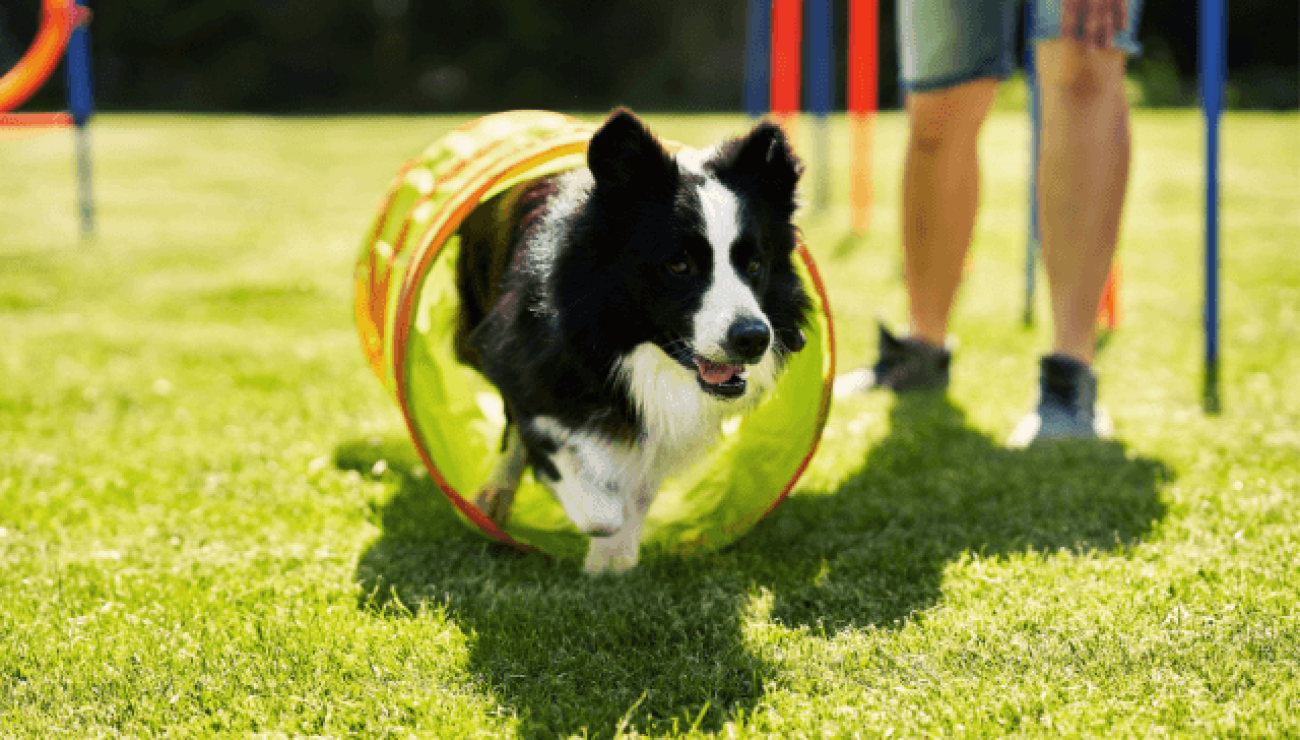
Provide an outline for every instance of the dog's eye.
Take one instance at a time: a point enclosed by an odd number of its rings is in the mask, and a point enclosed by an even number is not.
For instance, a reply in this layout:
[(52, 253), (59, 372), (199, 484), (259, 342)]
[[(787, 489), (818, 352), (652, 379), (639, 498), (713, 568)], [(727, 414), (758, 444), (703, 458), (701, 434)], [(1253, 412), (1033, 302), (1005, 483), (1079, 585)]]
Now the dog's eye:
[(667, 264), (667, 269), (673, 274), (679, 276), (684, 276), (690, 272), (690, 262), (683, 256), (673, 260)]
[(755, 278), (759, 277), (762, 272), (762, 264), (757, 260), (751, 260), (747, 266), (747, 272), (750, 277)]

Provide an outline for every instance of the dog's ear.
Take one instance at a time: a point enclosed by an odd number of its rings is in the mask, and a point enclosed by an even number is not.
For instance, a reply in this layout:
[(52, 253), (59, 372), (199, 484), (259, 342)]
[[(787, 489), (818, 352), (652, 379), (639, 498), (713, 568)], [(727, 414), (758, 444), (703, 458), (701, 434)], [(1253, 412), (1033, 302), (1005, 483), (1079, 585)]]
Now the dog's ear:
[(676, 173), (676, 166), (671, 156), (640, 119), (627, 109), (621, 108), (612, 113), (595, 133), (589, 143), (587, 155), (588, 165), (598, 186), (619, 189), (632, 185), (654, 188), (672, 184)]
[(719, 177), (730, 182), (735, 187), (754, 193), (791, 215), (796, 208), (797, 186), (804, 169), (783, 129), (773, 122), (761, 122), (744, 137), (730, 142), (722, 148), (714, 162)]

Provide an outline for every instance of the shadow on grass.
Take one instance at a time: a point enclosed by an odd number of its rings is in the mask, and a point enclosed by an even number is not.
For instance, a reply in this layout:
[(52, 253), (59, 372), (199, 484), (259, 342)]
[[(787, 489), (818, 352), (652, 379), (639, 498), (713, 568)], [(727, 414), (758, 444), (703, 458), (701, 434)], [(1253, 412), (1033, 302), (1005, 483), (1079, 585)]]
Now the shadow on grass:
[(910, 394), (897, 398), (891, 411), (891, 433), (871, 449), (861, 467), (834, 492), (794, 496), (732, 549), (739, 570), (773, 590), (773, 618), (789, 625), (820, 626), (831, 632), (854, 626), (890, 626), (939, 601), (944, 568), (966, 551), (988, 557), (1017, 553), (1122, 549), (1137, 543), (1166, 512), (1158, 489), (1172, 474), (1161, 461), (1129, 455), (1121, 442), (1043, 445), (1015, 451), (967, 425), (964, 413), (941, 394)]
[[(836, 491), (795, 495), (732, 549), (691, 560), (651, 556), (634, 572), (621, 577), (589, 579), (577, 567), (488, 542), (456, 520), (450, 506), (429, 480), (402, 475), (397, 492), (378, 512), (383, 534), (361, 557), (356, 576), (367, 595), (360, 606), (384, 615), (440, 607), (473, 639), (468, 668), (485, 683), (504, 710), (517, 714), (523, 737), (556, 737), (588, 730), (594, 737), (610, 736), (624, 717), (645, 732), (697, 727), (711, 733), (740, 712), (749, 713), (761, 699), (764, 685), (780, 674), (748, 645), (742, 631), (756, 591), (771, 592), (771, 618), (789, 626), (836, 631), (853, 626), (893, 626), (940, 600), (944, 567), (966, 551), (992, 556), (1034, 550), (1123, 548), (1140, 539), (1164, 513), (1157, 487), (1169, 473), (1159, 461), (1129, 457), (1120, 443), (1010, 451), (965, 424), (964, 414), (940, 395), (902, 397), (893, 406), (891, 433), (870, 451), (859, 470)], [(377, 460), (386, 459), (392, 471), (411, 470), (417, 460), (405, 441), (377, 445), (354, 443), (339, 447), (339, 467), (370, 471)]]
[[(472, 640), (468, 669), (483, 682), (503, 711), (517, 714), (522, 738), (563, 737), (587, 729), (591, 737), (609, 737), (626, 715), (637, 728), (686, 729), (694, 725), (715, 732), (735, 712), (752, 708), (762, 693), (764, 663), (746, 649), (738, 615), (747, 599), (744, 584), (731, 574), (711, 573), (708, 562), (660, 558), (625, 576), (590, 578), (581, 573), (579, 565), (521, 552), (486, 540), (457, 520), (450, 505), (429, 479), (402, 475), (396, 492), (378, 513), (383, 533), (361, 556), (356, 576), (364, 591), (361, 607), (388, 616), (441, 608)], [(351, 443), (335, 453), (339, 467), (369, 472), (377, 459), (385, 459), (394, 471), (411, 470), (416, 460), (405, 443)]]

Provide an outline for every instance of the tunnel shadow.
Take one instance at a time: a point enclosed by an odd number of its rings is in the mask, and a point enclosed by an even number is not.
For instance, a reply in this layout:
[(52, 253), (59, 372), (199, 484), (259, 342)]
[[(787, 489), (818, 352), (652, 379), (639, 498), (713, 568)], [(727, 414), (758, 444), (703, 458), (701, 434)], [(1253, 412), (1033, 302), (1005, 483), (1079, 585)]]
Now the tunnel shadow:
[(626, 716), (642, 731), (720, 730), (727, 719), (756, 707), (767, 684), (780, 672), (748, 645), (743, 631), (757, 592), (770, 591), (770, 618), (787, 626), (832, 632), (859, 626), (895, 627), (941, 600), (944, 568), (966, 551), (989, 557), (1023, 552), (1125, 548), (1140, 540), (1165, 513), (1157, 492), (1170, 471), (1159, 461), (1132, 456), (1117, 442), (1010, 451), (967, 424), (963, 413), (941, 394), (901, 396), (891, 409), (891, 430), (838, 489), (794, 495), (736, 545), (723, 552), (689, 559), (652, 555), (630, 575), (591, 579), (575, 565), (516, 551), (470, 532), (429, 478), (409, 474), (418, 464), (407, 441), (343, 444), (335, 456), (340, 467), (372, 472), (383, 458), (398, 487), (376, 514), (383, 533), (362, 555), (355, 575), (364, 593), (360, 607), (388, 616), (441, 608), (471, 639), (468, 669), (487, 684), (501, 707), (517, 716), (521, 736), (611, 735)]

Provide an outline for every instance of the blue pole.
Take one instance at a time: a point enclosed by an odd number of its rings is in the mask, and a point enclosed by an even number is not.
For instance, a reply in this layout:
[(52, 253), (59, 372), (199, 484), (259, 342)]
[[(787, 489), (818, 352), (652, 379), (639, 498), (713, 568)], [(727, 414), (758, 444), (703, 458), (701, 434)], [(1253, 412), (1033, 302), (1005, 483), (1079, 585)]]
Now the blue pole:
[[(1040, 247), (1038, 181), (1039, 159), (1041, 132), (1041, 92), (1037, 76), (1035, 46), (1031, 37), (1025, 44), (1024, 65), (1030, 96), (1030, 111), (1031, 141), (1029, 183), (1029, 201), (1028, 208), (1029, 220), (1025, 267), (1026, 273), (1025, 300), (1023, 319), (1025, 326), (1031, 326), (1034, 321), (1034, 309), (1036, 257)], [(1025, 26), (1027, 35), (1031, 35), (1034, 24), (1034, 2), (1026, 2), (1025, 7)]]
[(770, 108), (771, 41), (772, 31), (771, 24), (772, 0), (748, 0), (746, 24), (746, 44), (744, 66), (743, 106), (746, 113), (752, 117), (758, 118), (767, 114)]
[(1206, 130), (1205, 147), (1205, 283), (1204, 324), (1205, 342), (1203, 403), (1207, 413), (1218, 413), (1220, 409), (1219, 378), (1219, 338), (1218, 334), (1219, 312), (1219, 277), (1218, 260), (1219, 238), (1218, 203), (1219, 126), (1226, 65), (1226, 30), (1224, 0), (1201, 0), (1199, 26), (1200, 31), (1199, 56), (1202, 107)]
[[(83, 23), (73, 30), (66, 52), (66, 85), (69, 110), (75, 124), (81, 227), (83, 238), (94, 232), (94, 216), (91, 168), (91, 152), (88, 124), (93, 112), (93, 98), (90, 47), (90, 34), (88, 23)], [(84, 0), (78, 0), (78, 6), (85, 8)]]
[(813, 203), (820, 210), (828, 205), (830, 197), (830, 170), (827, 120), (833, 106), (832, 93), (834, 88), (833, 39), (833, 9), (832, 0), (809, 0), (807, 21), (809, 38), (807, 72), (809, 79), (809, 107), (816, 120), (816, 181)]

